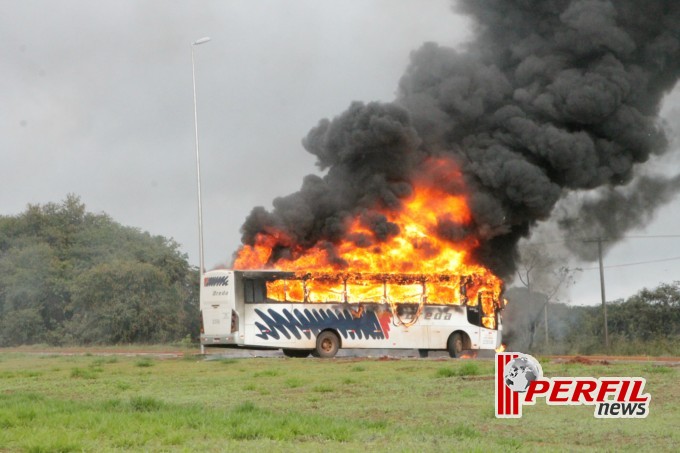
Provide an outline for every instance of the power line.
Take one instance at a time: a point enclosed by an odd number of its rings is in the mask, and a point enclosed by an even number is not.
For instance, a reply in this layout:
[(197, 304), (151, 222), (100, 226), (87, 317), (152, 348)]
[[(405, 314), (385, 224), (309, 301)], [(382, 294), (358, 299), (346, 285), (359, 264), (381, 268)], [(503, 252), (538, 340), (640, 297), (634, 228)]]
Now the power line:
[(650, 238), (654, 239), (659, 238), (680, 238), (680, 235), (631, 235), (629, 236), (622, 236), (621, 239), (646, 239)]
[[(571, 238), (566, 238), (562, 239), (558, 239), (549, 241), (541, 242), (528, 242), (522, 245), (527, 247), (538, 246), (560, 244), (565, 244), (571, 242), (597, 242), (597, 239)], [(663, 235), (634, 235), (622, 236), (615, 239), (618, 241), (628, 239), (647, 239), (680, 238), (680, 234), (665, 234)], [(613, 239), (611, 239), (604, 237), (600, 240), (609, 242)]]
[[(680, 260), (680, 257), (670, 257), (672, 258), (667, 258), (654, 260), (644, 261), (629, 263), (618, 264), (614, 265), (604, 266), (605, 269), (610, 268), (615, 268), (626, 267), (645, 264), (649, 264), (653, 263)], [(595, 270), (600, 268), (598, 267), (591, 267), (587, 268), (580, 268), (583, 270)]]

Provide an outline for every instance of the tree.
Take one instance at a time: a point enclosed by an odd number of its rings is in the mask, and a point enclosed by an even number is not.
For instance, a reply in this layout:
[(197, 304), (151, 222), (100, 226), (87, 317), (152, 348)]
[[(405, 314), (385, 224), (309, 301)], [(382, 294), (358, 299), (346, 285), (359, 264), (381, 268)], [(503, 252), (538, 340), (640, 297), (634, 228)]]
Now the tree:
[[(523, 315), (517, 317), (516, 328), (526, 335), (522, 346), (530, 352), (534, 346), (538, 326), (543, 322), (545, 343), (546, 349), (550, 347), (549, 321), (548, 308), (550, 304), (559, 301), (559, 294), (574, 283), (574, 275), (581, 269), (573, 269), (559, 263), (565, 262), (548, 251), (544, 244), (525, 244), (520, 250), (520, 258), (517, 273), (517, 278), (527, 291), (526, 297), (529, 302), (522, 307)], [(513, 309), (509, 308), (511, 314)]]
[(198, 336), (198, 273), (189, 264), (176, 241), (118, 224), (105, 214), (90, 214), (77, 196), (69, 195), (63, 202), (28, 206), (25, 212), (13, 217), (0, 217), (0, 345), (40, 342), (59, 344), (77, 342), (101, 343), (110, 342), (163, 341), (183, 338), (188, 334)]
[[(644, 289), (625, 300), (608, 301), (609, 329), (611, 340), (611, 353), (624, 355), (629, 354), (676, 355), (680, 349), (680, 281), (671, 284), (663, 283), (653, 289)], [(587, 353), (605, 352), (602, 340), (603, 327), (602, 320), (602, 306), (576, 307), (577, 314), (564, 341), (572, 352)]]
[(0, 320), (0, 344), (10, 346), (14, 346), (39, 342), (44, 337), (45, 333), (44, 325), (40, 313), (35, 308), (21, 308), (7, 312)]
[(612, 332), (621, 336), (627, 341), (647, 341), (661, 339), (680, 339), (680, 282), (676, 281), (671, 284), (663, 283), (653, 289), (643, 289), (625, 301), (610, 305), (611, 307), (610, 324)]
[(180, 322), (183, 300), (177, 288), (170, 284), (170, 279), (163, 271), (150, 264), (131, 261), (116, 261), (96, 266), (80, 275), (74, 282), (72, 294), (72, 304), (73, 316), (70, 323), (70, 330), (81, 343), (113, 343), (164, 342), (172, 339), (175, 334), (181, 330)]

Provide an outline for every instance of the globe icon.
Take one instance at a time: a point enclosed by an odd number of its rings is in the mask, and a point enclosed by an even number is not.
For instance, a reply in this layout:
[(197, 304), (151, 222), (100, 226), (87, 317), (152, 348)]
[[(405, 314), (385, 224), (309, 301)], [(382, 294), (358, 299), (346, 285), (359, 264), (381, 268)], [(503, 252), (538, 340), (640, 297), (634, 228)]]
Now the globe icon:
[(542, 376), (542, 368), (536, 359), (528, 355), (522, 355), (512, 360), (505, 366), (504, 379), (506, 385), (512, 390), (516, 392), (523, 393), (527, 391), (531, 382), (538, 379)]

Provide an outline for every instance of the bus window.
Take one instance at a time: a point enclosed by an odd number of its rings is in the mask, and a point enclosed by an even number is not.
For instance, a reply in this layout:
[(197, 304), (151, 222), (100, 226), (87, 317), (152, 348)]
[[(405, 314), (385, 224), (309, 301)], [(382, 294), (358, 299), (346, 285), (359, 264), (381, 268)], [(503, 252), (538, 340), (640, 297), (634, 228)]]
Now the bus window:
[(299, 302), (304, 302), (306, 290), (304, 281), (300, 280), (287, 280), (285, 290), (285, 297), (286, 301)]
[(262, 280), (244, 279), (244, 298), (246, 303), (261, 303), (265, 302), (267, 293), (266, 288), (265, 282)]
[(428, 303), (439, 304), (461, 304), (461, 295), (460, 284), (457, 282), (447, 282), (429, 282), (427, 285), (427, 297)]
[(303, 302), (305, 299), (305, 290), (303, 281), (295, 280), (288, 280), (281, 279), (277, 280), (274, 280), (263, 283), (265, 294), (265, 299), (271, 302)]
[(493, 297), (493, 293), (490, 291), (480, 291), (480, 297), (483, 316), (482, 319), (482, 325), (487, 328), (492, 329), (496, 329), (497, 322), (496, 321), (496, 302)]
[[(473, 325), (477, 326), (481, 326), (482, 317), (481, 308), (478, 299), (474, 305), (467, 303), (467, 312), (468, 322)], [(478, 294), (478, 298), (480, 297)]]
[(372, 302), (376, 303), (384, 300), (384, 293), (385, 291), (383, 282), (378, 283), (369, 281), (361, 281), (357, 282), (347, 283), (347, 298), (348, 302), (356, 303), (357, 302)]
[(417, 303), (421, 302), (424, 291), (424, 287), (422, 283), (399, 284), (391, 283), (386, 284), (386, 291), (388, 299), (394, 302), (409, 303)]

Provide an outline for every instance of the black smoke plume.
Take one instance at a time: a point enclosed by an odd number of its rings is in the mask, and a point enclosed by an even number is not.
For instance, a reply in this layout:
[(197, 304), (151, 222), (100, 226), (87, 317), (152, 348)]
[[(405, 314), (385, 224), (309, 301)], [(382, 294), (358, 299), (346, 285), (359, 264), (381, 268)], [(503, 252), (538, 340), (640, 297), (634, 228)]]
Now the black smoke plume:
[[(644, 220), (664, 198), (646, 195), (664, 192), (666, 200), (678, 190), (677, 180), (636, 181), (637, 168), (651, 157), (667, 151), (667, 139), (657, 120), (662, 97), (674, 87), (680, 70), (680, 2), (673, 0), (463, 0), (454, 3), (454, 10), (471, 16), (476, 23), (475, 38), (462, 52), (429, 42), (412, 53), (410, 65), (400, 82), (394, 103), (353, 103), (347, 111), (331, 120), (323, 119), (302, 142), (326, 173), (324, 177), (306, 176), (299, 192), (275, 200), (272, 212), (256, 207), (242, 226), (242, 243), (252, 245), (258, 233), (282, 232), (270, 262), (288, 254), (292, 243), (308, 248), (322, 241), (330, 249), (344, 235), (348, 217), (362, 216), (375, 237), (362, 237), (357, 245), (376, 244), (400, 230), (377, 211), (397, 208), (412, 191), (412, 182), (421, 175), (429, 156), (446, 156), (456, 161), (461, 170), (474, 220), (467, 233), (483, 239), (475, 257), (502, 277), (514, 272), (518, 239), (527, 236), (537, 221), (548, 219), (558, 201), (570, 193), (600, 188), (597, 205), (585, 203), (570, 216), (591, 218), (592, 229), (603, 229), (612, 237)], [(629, 198), (644, 201), (645, 209), (631, 211), (617, 187), (625, 187)], [(612, 227), (611, 218), (626, 217), (625, 223)], [(568, 216), (560, 219), (564, 229), (573, 225)], [(454, 183), (451, 194), (461, 189)]]

